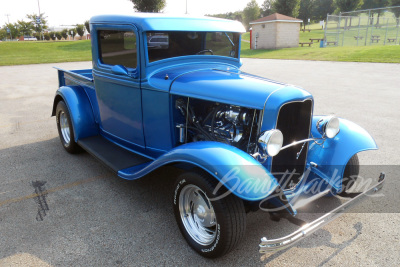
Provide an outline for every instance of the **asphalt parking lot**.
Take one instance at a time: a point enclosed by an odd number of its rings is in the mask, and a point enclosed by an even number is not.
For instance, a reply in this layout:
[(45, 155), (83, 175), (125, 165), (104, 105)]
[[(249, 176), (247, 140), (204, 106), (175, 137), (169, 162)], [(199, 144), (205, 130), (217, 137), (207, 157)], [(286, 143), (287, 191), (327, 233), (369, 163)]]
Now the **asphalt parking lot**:
[[(381, 192), (385, 196), (368, 200), (361, 205), (357, 213), (348, 213), (289, 249), (266, 255), (258, 254), (258, 243), (262, 236), (278, 237), (293, 226), (286, 222), (278, 223), (270, 220), (268, 214), (260, 212), (248, 214), (246, 238), (234, 251), (222, 258), (214, 260), (204, 259), (191, 250), (181, 235), (173, 217), (171, 201), (172, 193), (171, 184), (180, 171), (171, 167), (162, 169), (137, 181), (126, 181), (119, 178), (87, 153), (71, 155), (64, 151), (59, 140), (54, 117), (50, 117), (54, 94), (57, 88), (57, 74), (52, 65), (67, 69), (91, 68), (91, 62), (31, 65), (0, 67), (0, 267), (18, 264), (25, 266), (126, 266), (182, 265), (191, 266), (222, 265), (226, 266), (299, 265), (321, 266), (341, 265), (400, 266), (400, 221), (399, 200), (400, 182), (398, 176), (400, 134), (400, 64), (353, 63), (279, 60), (243, 59), (243, 70), (258, 75), (300, 86), (313, 93), (315, 114), (335, 114), (355, 122), (365, 128), (375, 138), (380, 150), (360, 153), (360, 165), (375, 165), (387, 173), (387, 183)], [(36, 195), (42, 192), (46, 192), (40, 198)]]

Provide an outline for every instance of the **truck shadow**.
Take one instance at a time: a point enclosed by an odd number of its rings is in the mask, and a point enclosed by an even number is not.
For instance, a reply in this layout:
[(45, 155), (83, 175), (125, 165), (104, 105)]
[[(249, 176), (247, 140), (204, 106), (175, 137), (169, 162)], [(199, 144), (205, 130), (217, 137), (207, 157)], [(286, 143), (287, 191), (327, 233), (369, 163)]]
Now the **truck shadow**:
[[(49, 262), (57, 258), (65, 260), (64, 264), (79, 262), (79, 265), (91, 265), (91, 259), (100, 258), (104, 255), (111, 255), (102, 264), (111, 266), (117, 264), (128, 265), (133, 262), (138, 265), (147, 265), (150, 257), (156, 262), (171, 265), (202, 265), (215, 264), (232, 266), (257, 265), (261, 264), (258, 252), (258, 242), (267, 230), (280, 236), (282, 229), (294, 226), (287, 222), (277, 223), (271, 222), (267, 213), (259, 212), (248, 214), (248, 225), (245, 238), (232, 252), (219, 259), (211, 260), (203, 258), (190, 249), (176, 225), (172, 207), (173, 183), (183, 170), (172, 167), (164, 167), (138, 180), (132, 181), (123, 180), (87, 153), (71, 155), (64, 151), (57, 137), (49, 140), (0, 150), (0, 166), (2, 178), (2, 190), (0, 196), (0, 212), (11, 211), (2, 220), (6, 221), (16, 217), (21, 218), (17, 224), (4, 224), (5, 232), (18, 234), (6, 237), (10, 249), (0, 253), (0, 258), (15, 254), (25, 247), (31, 247), (29, 252)], [(312, 238), (312, 243), (302, 241), (295, 246), (302, 248), (325, 246), (336, 249), (334, 253), (325, 259), (321, 264), (327, 263), (361, 234), (362, 224), (358, 222), (354, 227), (357, 232), (355, 236), (340, 244), (331, 243), (331, 234), (325, 230), (318, 230), (318, 238)], [(61, 253), (44, 253), (52, 250), (53, 242), (64, 241), (67, 236), (76, 246), (66, 260)], [(282, 250), (261, 260), (268, 264), (288, 250)], [(42, 198), (46, 195), (46, 203), (41, 201), (39, 210), (38, 200), (31, 195), (40, 187)], [(47, 234), (41, 237), (40, 245), (35, 244), (35, 233), (46, 229)], [(84, 251), (91, 251), (91, 257), (81, 257)], [(47, 215), (36, 219), (39, 211)]]
[[(318, 230), (314, 235), (318, 235), (318, 238), (314, 238), (312, 243), (304, 242), (300, 242), (293, 246), (295, 247), (300, 248), (306, 248), (323, 247), (323, 246), (335, 249), (333, 253), (324, 259), (318, 266), (322, 266), (327, 263), (337, 255), (344, 249), (349, 246), (352, 242), (356, 240), (362, 232), (362, 228), (363, 226), (361, 222), (358, 222), (352, 226), (356, 231), (355, 235), (339, 244), (331, 243), (332, 237), (330, 232), (326, 230), (322, 229)], [(287, 248), (277, 252), (269, 256), (265, 257), (264, 264), (265, 262), (267, 266), (271, 262), (276, 259), (283, 254), (287, 252), (291, 248)]]

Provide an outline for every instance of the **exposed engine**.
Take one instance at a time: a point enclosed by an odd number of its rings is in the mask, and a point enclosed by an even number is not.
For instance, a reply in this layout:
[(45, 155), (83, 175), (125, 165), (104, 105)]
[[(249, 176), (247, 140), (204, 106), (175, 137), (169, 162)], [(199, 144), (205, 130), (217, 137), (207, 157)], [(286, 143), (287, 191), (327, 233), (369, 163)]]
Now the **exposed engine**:
[(255, 110), (232, 105), (217, 103), (194, 99), (189, 99), (178, 98), (175, 103), (175, 107), (178, 109), (185, 120), (184, 124), (178, 126), (180, 129), (180, 142), (215, 141), (226, 143), (239, 148), (247, 152), (254, 152), (257, 127), (257, 123), (258, 117)]

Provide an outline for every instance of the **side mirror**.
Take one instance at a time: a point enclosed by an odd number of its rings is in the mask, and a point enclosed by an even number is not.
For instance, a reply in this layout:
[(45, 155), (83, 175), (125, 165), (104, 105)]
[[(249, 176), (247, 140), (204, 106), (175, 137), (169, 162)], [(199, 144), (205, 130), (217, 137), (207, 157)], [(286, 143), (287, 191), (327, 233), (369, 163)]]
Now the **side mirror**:
[(116, 65), (112, 67), (111, 70), (112, 73), (118, 75), (128, 75), (128, 71), (124, 66), (120, 65)]

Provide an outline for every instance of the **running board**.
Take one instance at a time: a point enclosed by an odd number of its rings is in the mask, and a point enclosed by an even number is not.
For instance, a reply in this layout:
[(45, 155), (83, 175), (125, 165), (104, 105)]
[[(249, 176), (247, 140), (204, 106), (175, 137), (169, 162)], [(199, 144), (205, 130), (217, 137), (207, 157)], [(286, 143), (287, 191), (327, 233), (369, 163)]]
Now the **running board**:
[(89, 153), (114, 171), (118, 173), (118, 171), (152, 161), (147, 158), (129, 151), (115, 144), (103, 137), (98, 135), (78, 140), (78, 144), (85, 150)]

